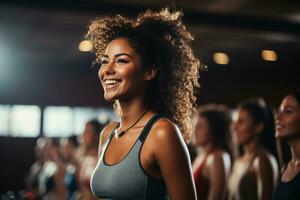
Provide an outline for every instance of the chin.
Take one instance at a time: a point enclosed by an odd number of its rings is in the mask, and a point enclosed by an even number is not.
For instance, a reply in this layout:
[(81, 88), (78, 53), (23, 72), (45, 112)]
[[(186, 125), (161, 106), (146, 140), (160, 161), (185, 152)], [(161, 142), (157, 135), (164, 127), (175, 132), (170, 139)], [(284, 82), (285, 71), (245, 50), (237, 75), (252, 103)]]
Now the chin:
[(116, 100), (117, 99), (112, 98), (104, 97), (105, 100), (109, 102), (112, 102)]
[(279, 133), (277, 131), (275, 137), (279, 139), (281, 139), (286, 136), (285, 135), (284, 133)]
[(116, 101), (117, 99), (115, 96), (109, 95), (104, 94), (104, 98), (106, 101), (110, 101), (111, 102), (112, 101)]
[(300, 134), (298, 133), (286, 133), (282, 132), (280, 133), (276, 133), (276, 138), (287, 141), (290, 140), (296, 139), (300, 138)]
[(239, 145), (243, 145), (247, 144), (246, 140), (241, 139), (237, 139), (237, 144)]

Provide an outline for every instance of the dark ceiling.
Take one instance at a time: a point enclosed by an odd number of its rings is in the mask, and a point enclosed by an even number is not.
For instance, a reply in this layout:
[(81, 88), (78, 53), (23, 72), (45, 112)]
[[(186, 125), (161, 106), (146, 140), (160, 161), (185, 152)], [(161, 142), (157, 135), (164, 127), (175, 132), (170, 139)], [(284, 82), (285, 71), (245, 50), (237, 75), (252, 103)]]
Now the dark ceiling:
[[(264, 96), (272, 105), (277, 106), (282, 95), (299, 87), (298, 69), (300, 44), (300, 1), (260, 0), (262, 1), (246, 0), (192, 0), (170, 1), (162, 0), (158, 1), (144, 0), (112, 0), (108, 1), (90, 0), (17, 1), (10, 0), (0, 2), (0, 103), (14, 104), (65, 105), (78, 105), (107, 106), (107, 103), (103, 102), (100, 86), (97, 80), (97, 70), (90, 68), (93, 57), (90, 53), (83, 53), (78, 50), (78, 44), (84, 37), (89, 21), (97, 16), (109, 14), (119, 14), (134, 16), (139, 12), (148, 8), (159, 9), (166, 6), (183, 10), (185, 14), (184, 21), (195, 37), (194, 49), (197, 55), (201, 57), (208, 66), (208, 72), (201, 73), (201, 82), (202, 88), (199, 98), (199, 103), (217, 102), (232, 105), (243, 99), (255, 96)], [(226, 52), (230, 58), (230, 65), (223, 66), (215, 64), (212, 60), (212, 54), (217, 51)], [(278, 61), (270, 63), (262, 60), (259, 53), (264, 49), (274, 49), (278, 54)]]

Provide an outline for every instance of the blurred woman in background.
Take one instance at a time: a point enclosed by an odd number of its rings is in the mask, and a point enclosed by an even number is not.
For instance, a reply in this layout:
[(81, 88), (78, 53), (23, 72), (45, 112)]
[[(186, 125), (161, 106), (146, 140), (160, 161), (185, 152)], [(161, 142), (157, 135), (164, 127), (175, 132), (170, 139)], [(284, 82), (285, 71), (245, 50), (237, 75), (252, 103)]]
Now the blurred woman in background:
[(79, 143), (76, 135), (72, 135), (67, 138), (68, 139), (63, 139), (62, 145), (62, 149), (65, 160), (65, 165), (66, 165), (65, 169), (64, 182), (65, 187), (67, 191), (67, 200), (73, 200), (78, 199), (79, 189), (79, 180), (80, 162), (81, 158), (79, 156), (78, 151), (79, 147)]
[(226, 186), (231, 167), (231, 161), (229, 152), (229, 131), (230, 119), (227, 113), (227, 109), (225, 107), (218, 105), (209, 105), (198, 108), (195, 118), (195, 144), (199, 153), (193, 164), (193, 172), (197, 193), (198, 200), (226, 199), (227, 189), (224, 185)]
[(268, 151), (265, 148), (262, 144), (261, 138), (265, 135), (269, 135), (269, 139), (271, 142), (273, 121), (271, 118), (262, 100), (250, 100), (240, 104), (234, 114), (232, 126), (233, 136), (235, 136), (238, 143), (242, 148), (243, 154), (235, 160), (230, 178), (229, 179), (228, 187), (229, 191), (229, 199), (242, 200), (247, 199), (251, 200), (260, 199), (271, 199), (272, 192), (277, 181), (278, 173), (278, 166), (275, 157)]
[(39, 174), (39, 188), (40, 196), (41, 196), (43, 200), (47, 200), (50, 199), (55, 200), (66, 199), (66, 189), (64, 186), (64, 182), (63, 182), (65, 171), (65, 165), (64, 161), (60, 147), (60, 140), (57, 138), (48, 138), (47, 141), (45, 148), (45, 156), (46, 160), (45, 161), (42, 169), (40, 173)]
[(28, 177), (26, 177), (26, 186), (28, 191), (32, 193), (32, 198), (34, 199), (38, 199), (40, 198), (39, 185), (39, 176), (43, 168), (44, 164), (46, 160), (45, 154), (46, 144), (46, 138), (42, 138), (42, 137), (37, 139), (36, 144), (34, 149), (35, 157), (35, 162), (31, 165)]
[(286, 96), (283, 100), (281, 104), (277, 115), (276, 116), (276, 137), (287, 142), (289, 144), (292, 156), (291, 160), (288, 163), (283, 169), (283, 172), (280, 179), (279, 183), (275, 189), (273, 199), (276, 200), (286, 199), (293, 200), (300, 200), (300, 90), (294, 93)]
[(103, 128), (103, 125), (101, 124), (96, 120), (92, 120), (88, 122), (87, 121), (82, 137), (82, 141), (84, 148), (84, 153), (80, 170), (79, 175), (80, 189), (82, 197), (81, 199), (86, 200), (90, 200), (95, 199), (91, 191), (90, 184), (90, 179), (93, 171), (97, 163), (98, 157), (98, 149), (99, 137), (100, 133)]

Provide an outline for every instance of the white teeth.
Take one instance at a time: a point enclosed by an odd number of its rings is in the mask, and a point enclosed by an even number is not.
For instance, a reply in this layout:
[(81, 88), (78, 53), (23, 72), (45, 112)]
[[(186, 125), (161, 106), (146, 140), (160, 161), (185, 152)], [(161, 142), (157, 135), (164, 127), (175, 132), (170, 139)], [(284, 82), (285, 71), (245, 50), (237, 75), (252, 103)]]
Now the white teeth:
[(280, 129), (284, 127), (284, 126), (280, 124), (276, 124), (276, 128)]
[(115, 80), (105, 80), (105, 84), (116, 84), (118, 82)]

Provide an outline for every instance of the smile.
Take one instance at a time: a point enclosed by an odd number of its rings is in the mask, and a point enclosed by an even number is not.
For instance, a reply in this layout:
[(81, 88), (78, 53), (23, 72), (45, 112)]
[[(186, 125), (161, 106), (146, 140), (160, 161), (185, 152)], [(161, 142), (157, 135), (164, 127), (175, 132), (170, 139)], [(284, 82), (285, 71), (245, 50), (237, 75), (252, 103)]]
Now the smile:
[(114, 88), (116, 86), (121, 82), (121, 80), (115, 79), (106, 79), (102, 82), (104, 83), (104, 87), (108, 89)]
[(284, 125), (280, 124), (277, 123), (276, 126), (276, 130), (280, 130), (280, 129), (284, 128)]

